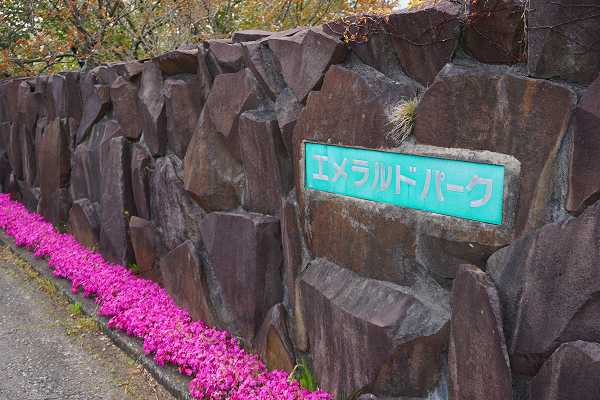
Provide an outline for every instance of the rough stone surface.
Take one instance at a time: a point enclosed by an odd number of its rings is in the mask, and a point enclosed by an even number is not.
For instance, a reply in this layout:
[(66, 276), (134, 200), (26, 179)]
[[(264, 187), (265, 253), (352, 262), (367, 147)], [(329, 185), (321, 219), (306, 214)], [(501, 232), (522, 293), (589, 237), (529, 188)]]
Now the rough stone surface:
[(213, 61), (216, 74), (233, 73), (240, 71), (243, 65), (244, 55), (241, 45), (237, 43), (232, 43), (228, 40), (224, 39), (214, 39), (208, 41), (208, 51), (210, 55), (210, 59)]
[(71, 165), (70, 158), (71, 154), (70, 147), (70, 134), (66, 120), (62, 120), (57, 118), (48, 124), (47, 129), (41, 140), (38, 152), (40, 189), (41, 193), (39, 208), (40, 213), (49, 221), (55, 224), (64, 223), (67, 221), (69, 211), (71, 203), (69, 193), (67, 189), (70, 181), (70, 171)]
[(272, 35), (273, 32), (263, 30), (255, 29), (249, 29), (245, 30), (239, 31), (233, 33), (232, 38), (233, 43), (248, 42), (254, 41), (265, 38)]
[(166, 126), (167, 142), (167, 147), (173, 151), (179, 158), (183, 159), (188, 145), (196, 127), (201, 110), (205, 100), (202, 96), (202, 87), (200, 82), (194, 75), (179, 75), (179, 76), (166, 79), (164, 83), (164, 94), (166, 106), (166, 114), (167, 122)]
[(506, 339), (513, 369), (516, 373), (533, 376), (547, 357), (553, 352), (560, 343), (577, 340), (600, 341), (600, 322), (598, 318), (600, 282), (600, 271), (596, 266), (599, 258), (600, 233), (597, 222), (600, 215), (600, 203), (597, 202), (576, 219), (550, 224), (502, 249), (492, 255), (487, 264), (488, 273), (496, 285), (501, 300)]
[(486, 273), (474, 266), (464, 265), (459, 271), (454, 282), (451, 298), (452, 313), (449, 358), (450, 384), (451, 398), (465, 400), (489, 399), (506, 400), (512, 398), (510, 365), (503, 333), (501, 307), (497, 291)]
[(205, 269), (197, 254), (197, 249), (191, 241), (186, 241), (165, 255), (160, 261), (160, 269), (163, 279), (164, 286), (177, 303), (180, 306), (189, 312), (193, 319), (205, 321), (208, 325), (214, 325), (215, 321), (209, 302), (209, 295), (206, 280)]
[(112, 138), (108, 144), (107, 157), (103, 162), (102, 179), (102, 192), (100, 202), (101, 207), (100, 218), (100, 249), (107, 260), (127, 266), (132, 258), (132, 252), (128, 232), (128, 220), (133, 208), (130, 177), (130, 150), (127, 138), (121, 137)]
[(174, 155), (170, 155), (156, 160), (154, 170), (151, 177), (151, 214), (161, 234), (164, 245), (170, 251), (188, 239), (197, 244), (201, 241), (200, 226), (205, 214), (204, 210), (200, 207), (184, 189), (183, 178), (183, 162)]
[(598, 151), (600, 144), (600, 77), (589, 86), (578, 104), (574, 114), (575, 129), (569, 174), (569, 191), (567, 205), (568, 211), (579, 212), (597, 200), (600, 196), (600, 176), (596, 173), (600, 167), (600, 155)]
[(164, 154), (166, 142), (166, 117), (164, 97), (162, 92), (163, 84), (163, 79), (161, 71), (157, 64), (147, 60), (144, 64), (139, 93), (140, 111), (142, 116), (143, 126), (143, 135), (144, 141), (153, 155), (160, 155)]
[(87, 198), (94, 202), (100, 202), (102, 192), (101, 187), (101, 181), (104, 173), (103, 160), (103, 153), (106, 154), (109, 143), (111, 139), (122, 135), (122, 130), (116, 121), (110, 120), (104, 120), (94, 125), (88, 138), (82, 143), (77, 146), (73, 154), (72, 163), (70, 190), (73, 199)]
[(220, 319), (229, 327), (250, 343), (257, 333), (269, 309), (282, 300), (282, 289), (281, 276), (282, 258), (279, 220), (273, 217), (254, 213), (228, 212), (216, 212), (207, 215), (202, 222), (202, 236), (209, 260), (209, 289)]
[(245, 111), (255, 109), (261, 104), (261, 95), (258, 89), (258, 83), (250, 70), (247, 68), (236, 73), (221, 74), (215, 78), (211, 92), (206, 102), (205, 109), (206, 117), (210, 119), (214, 127), (223, 137), (233, 155), (239, 158), (239, 116)]
[(149, 177), (154, 166), (154, 162), (151, 154), (145, 145), (138, 143), (134, 143), (131, 147), (131, 173), (132, 191), (136, 214), (141, 217), (147, 219), (151, 219)]
[(194, 134), (188, 148), (184, 161), (184, 188), (193, 195), (195, 200), (205, 209), (210, 211), (231, 209), (235, 208), (240, 204), (242, 187), (244, 179), (241, 163), (231, 154), (223, 136), (216, 130), (205, 109), (201, 116), (198, 128)]
[(123, 129), (125, 136), (132, 139), (139, 139), (142, 129), (142, 121), (139, 115), (138, 85), (129, 81), (122, 77), (118, 77), (113, 83), (110, 88), (110, 93), (112, 104), (113, 115)]
[(292, 144), (293, 140), (293, 132), (299, 115), (302, 110), (302, 106), (289, 88), (286, 88), (277, 96), (275, 104), (275, 111), (277, 116), (277, 120), (282, 139), (287, 151), (289, 155), (293, 154)]
[(136, 264), (140, 267), (139, 274), (143, 277), (161, 283), (162, 281), (158, 261), (160, 249), (156, 230), (151, 222), (140, 217), (132, 216), (129, 222), (129, 231)]
[(516, 235), (539, 227), (549, 220), (548, 205), (551, 201), (556, 155), (567, 129), (571, 111), (575, 102), (575, 94), (566, 87), (546, 81), (530, 79), (510, 72), (505, 67), (483, 66), (476, 67), (466, 64), (450, 64), (444, 68), (434, 83), (425, 93), (418, 107), (414, 135), (418, 143), (438, 146), (492, 151), (512, 155), (522, 163), (522, 171), (516, 227)]
[(316, 376), (320, 378), (323, 388), (335, 394), (349, 396), (368, 386), (375, 395), (390, 396), (422, 397), (435, 387), (439, 379), (441, 364), (441, 354), (445, 351), (449, 313), (447, 296), (441, 288), (425, 277), (410, 288), (361, 277), (348, 270), (322, 259), (317, 259), (310, 264), (300, 281), (302, 304)]
[[(321, 91), (312, 93), (307, 100), (306, 106), (300, 115), (295, 127), (293, 140), (294, 160), (302, 160), (302, 140), (309, 140), (354, 146), (377, 148), (388, 145), (386, 135), (389, 129), (388, 110), (402, 99), (414, 97), (420, 85), (414, 82), (395, 82), (374, 69), (360, 63), (350, 63), (343, 65), (334, 65), (326, 73)], [(299, 194), (305, 183), (296, 180), (296, 189)], [(295, 161), (294, 166), (296, 179), (300, 176), (299, 165)]]
[(387, 33), (392, 36), (393, 45), (404, 71), (411, 77), (424, 85), (428, 85), (432, 83), (435, 77), (445, 64), (451, 60), (458, 43), (462, 26), (461, 15), (464, 7), (461, 3), (444, 0), (437, 2), (427, 2), (421, 6), (404, 10), (390, 15), (386, 27)]
[(195, 74), (198, 67), (197, 49), (192, 49), (188, 50), (177, 50), (165, 53), (151, 60), (157, 65), (164, 75), (169, 76), (180, 74)]
[(470, 9), (463, 35), (463, 45), (466, 51), (481, 62), (496, 64), (513, 64), (525, 60), (526, 48), (524, 19), (525, 13), (523, 0), (499, 0), (483, 1), (471, 0), (469, 5)]
[(588, 83), (594, 80), (600, 71), (600, 46), (598, 42), (600, 35), (600, 16), (596, 3), (583, 0), (534, 0), (529, 3), (528, 22), (528, 68), (530, 74), (537, 77), (552, 78), (558, 78), (583, 83)]
[(82, 142), (89, 134), (93, 125), (101, 119), (108, 111), (110, 107), (110, 89), (108, 85), (94, 85), (91, 91), (85, 95), (83, 91), (82, 93), (84, 102), (82, 115), (78, 130), (76, 134), (76, 143), (78, 144)]
[(341, 41), (337, 38), (328, 35), (318, 28), (312, 28), (305, 31), (301, 31), (289, 37), (274, 37), (267, 39), (269, 47), (273, 52), (279, 63), (284, 80), (299, 100), (303, 102), (306, 97), (321, 81), (325, 72), (330, 65), (344, 62), (346, 55), (346, 51)]
[(90, 202), (88, 199), (81, 199), (74, 201), (69, 214), (69, 225), (70, 231), (78, 241), (89, 248), (98, 248), (99, 244), (100, 231), (99, 208), (99, 204)]
[(286, 371), (291, 373), (296, 364), (292, 346), (289, 337), (288, 333), (286, 312), (283, 304), (279, 303), (272, 307), (269, 311), (257, 335), (255, 342), (256, 347), (261, 359), (265, 361), (268, 368)]
[(268, 46), (266, 41), (258, 41), (256, 42), (243, 43), (242, 47), (244, 54), (244, 62), (254, 74), (263, 89), (273, 101), (277, 96), (285, 87), (285, 83), (282, 75), (274, 58), (273, 53)]
[(600, 398), (600, 387), (597, 380), (600, 375), (600, 344), (581, 341), (576, 341), (563, 344), (556, 351), (544, 364), (540, 371), (531, 382), (528, 397), (532, 400), (594, 400)]
[(282, 141), (275, 114), (271, 112), (257, 111), (249, 111), (240, 116), (240, 129), (243, 133), (240, 138), (240, 145), (246, 180), (244, 204), (245, 209), (271, 215), (280, 215), (281, 198), (285, 196), (291, 187), (292, 181), (290, 161)]
[(281, 227), (282, 239), (283, 261), (283, 271), (285, 299), (288, 306), (292, 314), (296, 314), (297, 307), (298, 303), (297, 298), (296, 282), (301, 270), (303, 266), (303, 252), (302, 248), (303, 240), (302, 234), (299, 223), (298, 208), (295, 192), (291, 192), (287, 197), (281, 199)]

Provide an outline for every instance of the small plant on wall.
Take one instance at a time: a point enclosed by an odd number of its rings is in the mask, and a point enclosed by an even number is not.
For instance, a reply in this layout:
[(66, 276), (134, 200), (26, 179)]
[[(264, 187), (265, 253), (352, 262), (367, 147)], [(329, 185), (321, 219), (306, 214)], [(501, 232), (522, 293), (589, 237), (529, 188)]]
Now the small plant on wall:
[(389, 118), (390, 129), (387, 134), (388, 141), (394, 146), (400, 146), (411, 134), (416, 121), (416, 113), (420, 98), (420, 94), (412, 98), (402, 100), (392, 108)]

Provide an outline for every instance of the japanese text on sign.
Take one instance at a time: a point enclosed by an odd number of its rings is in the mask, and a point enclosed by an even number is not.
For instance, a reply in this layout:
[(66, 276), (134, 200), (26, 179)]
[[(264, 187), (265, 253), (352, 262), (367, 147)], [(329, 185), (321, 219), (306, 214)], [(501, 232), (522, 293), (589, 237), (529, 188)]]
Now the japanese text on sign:
[(307, 189), (318, 190), (410, 208), (494, 224), (502, 224), (504, 180), (504, 166), (424, 156), (336, 146), (305, 142), (306, 182)]

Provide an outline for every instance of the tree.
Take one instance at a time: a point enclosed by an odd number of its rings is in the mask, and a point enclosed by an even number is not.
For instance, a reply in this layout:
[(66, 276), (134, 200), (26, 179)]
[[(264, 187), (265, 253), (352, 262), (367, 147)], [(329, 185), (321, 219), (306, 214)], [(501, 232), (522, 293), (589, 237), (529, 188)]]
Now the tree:
[(130, 0), (0, 0), (0, 76), (4, 77), (55, 72), (61, 70), (93, 67), (99, 63), (150, 57), (185, 44), (195, 44), (208, 38), (229, 36), (235, 30), (253, 28), (269, 30), (282, 30), (297, 26), (309, 26), (353, 14), (389, 12), (397, 1), (384, 0)]

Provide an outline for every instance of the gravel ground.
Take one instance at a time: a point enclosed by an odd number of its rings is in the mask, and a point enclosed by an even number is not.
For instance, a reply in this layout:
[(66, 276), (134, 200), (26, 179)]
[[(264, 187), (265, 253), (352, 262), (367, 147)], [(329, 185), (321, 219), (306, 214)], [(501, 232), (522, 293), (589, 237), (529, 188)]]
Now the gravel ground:
[(175, 399), (147, 373), (143, 368), (114, 345), (98, 328), (93, 320), (82, 315), (59, 294), (46, 278), (40, 277), (28, 268), (27, 264), (15, 257), (7, 248), (0, 246), (0, 400), (83, 400), (116, 399), (121, 400), (138, 399), (167, 400)]

